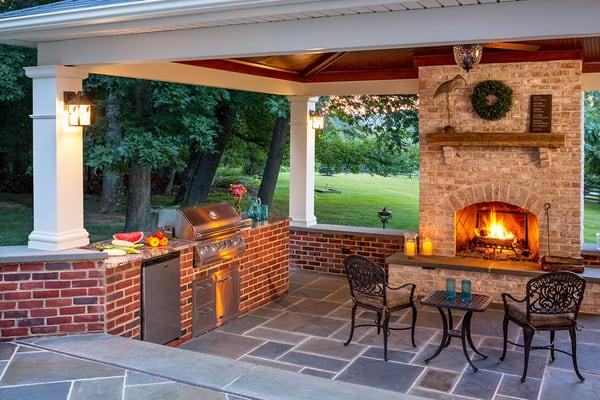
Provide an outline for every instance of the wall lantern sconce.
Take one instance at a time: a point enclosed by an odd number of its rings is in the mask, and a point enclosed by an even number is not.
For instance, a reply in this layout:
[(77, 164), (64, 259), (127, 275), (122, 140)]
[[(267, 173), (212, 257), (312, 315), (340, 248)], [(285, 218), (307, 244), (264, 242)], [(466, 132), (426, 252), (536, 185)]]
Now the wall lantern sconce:
[(320, 111), (310, 111), (309, 120), (310, 124), (311, 122), (312, 129), (317, 130), (322, 130), (324, 127), (324, 118)]
[(92, 102), (83, 95), (82, 92), (64, 92), (64, 98), (65, 110), (67, 114), (68, 125), (75, 127), (91, 126), (91, 114)]
[(481, 60), (482, 55), (483, 51), (483, 46), (479, 44), (467, 44), (465, 45), (457, 45), (453, 47), (454, 58), (457, 65), (464, 69), (467, 73), (477, 65)]

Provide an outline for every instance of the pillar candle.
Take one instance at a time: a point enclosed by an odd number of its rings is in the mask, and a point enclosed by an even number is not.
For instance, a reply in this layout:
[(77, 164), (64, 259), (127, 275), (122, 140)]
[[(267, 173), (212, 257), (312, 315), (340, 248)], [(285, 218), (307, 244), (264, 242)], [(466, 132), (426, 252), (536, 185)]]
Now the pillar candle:
[(405, 241), (404, 248), (404, 252), (405, 256), (410, 257), (414, 257), (416, 253), (416, 244), (415, 239), (406, 239)]
[(433, 245), (432, 240), (428, 238), (424, 238), (422, 244), (422, 255), (427, 256), (432, 256), (433, 252)]

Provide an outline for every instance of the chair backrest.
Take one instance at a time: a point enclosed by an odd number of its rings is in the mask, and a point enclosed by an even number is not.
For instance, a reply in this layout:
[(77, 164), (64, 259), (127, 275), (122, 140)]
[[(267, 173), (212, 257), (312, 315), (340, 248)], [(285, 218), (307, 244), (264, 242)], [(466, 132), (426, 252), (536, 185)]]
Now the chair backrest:
[(539, 276), (528, 281), (526, 289), (527, 311), (527, 318), (531, 314), (563, 314), (572, 313), (577, 317), (584, 294), (586, 285), (586, 281), (575, 273), (564, 271), (559, 271), (555, 272), (550, 272)]
[(352, 297), (354, 297), (357, 292), (361, 294), (370, 296), (381, 297), (384, 305), (386, 300), (386, 287), (387, 279), (385, 269), (379, 265), (365, 257), (357, 255), (350, 255), (345, 260), (345, 272), (347, 276)]

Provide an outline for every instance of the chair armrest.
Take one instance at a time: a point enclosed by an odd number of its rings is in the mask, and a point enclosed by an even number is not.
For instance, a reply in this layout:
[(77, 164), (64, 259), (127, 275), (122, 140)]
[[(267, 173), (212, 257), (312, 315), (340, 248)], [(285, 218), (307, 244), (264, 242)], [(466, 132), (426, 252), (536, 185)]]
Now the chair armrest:
[(411, 301), (413, 300), (414, 292), (416, 288), (416, 285), (412, 283), (408, 283), (401, 285), (397, 287), (393, 287), (386, 283), (385, 285), (386, 289), (388, 289), (394, 291), (401, 290), (403, 289), (410, 290), (410, 295)]
[(508, 313), (508, 304), (509, 300), (513, 302), (521, 303), (525, 301), (526, 299), (526, 297), (520, 300), (508, 293), (502, 293), (501, 296), (503, 301), (505, 312)]

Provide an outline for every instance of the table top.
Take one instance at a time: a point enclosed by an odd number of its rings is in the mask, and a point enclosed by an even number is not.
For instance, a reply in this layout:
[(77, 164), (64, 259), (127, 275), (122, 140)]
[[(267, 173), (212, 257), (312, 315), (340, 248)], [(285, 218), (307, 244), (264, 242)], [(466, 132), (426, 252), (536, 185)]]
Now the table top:
[(432, 291), (420, 300), (423, 305), (446, 308), (456, 309), (468, 311), (481, 312), (485, 311), (492, 301), (492, 297), (486, 295), (476, 294), (472, 294), (472, 301), (468, 303), (463, 303), (461, 300), (461, 293), (457, 291), (455, 300), (451, 301), (447, 300), (445, 296), (445, 291)]

